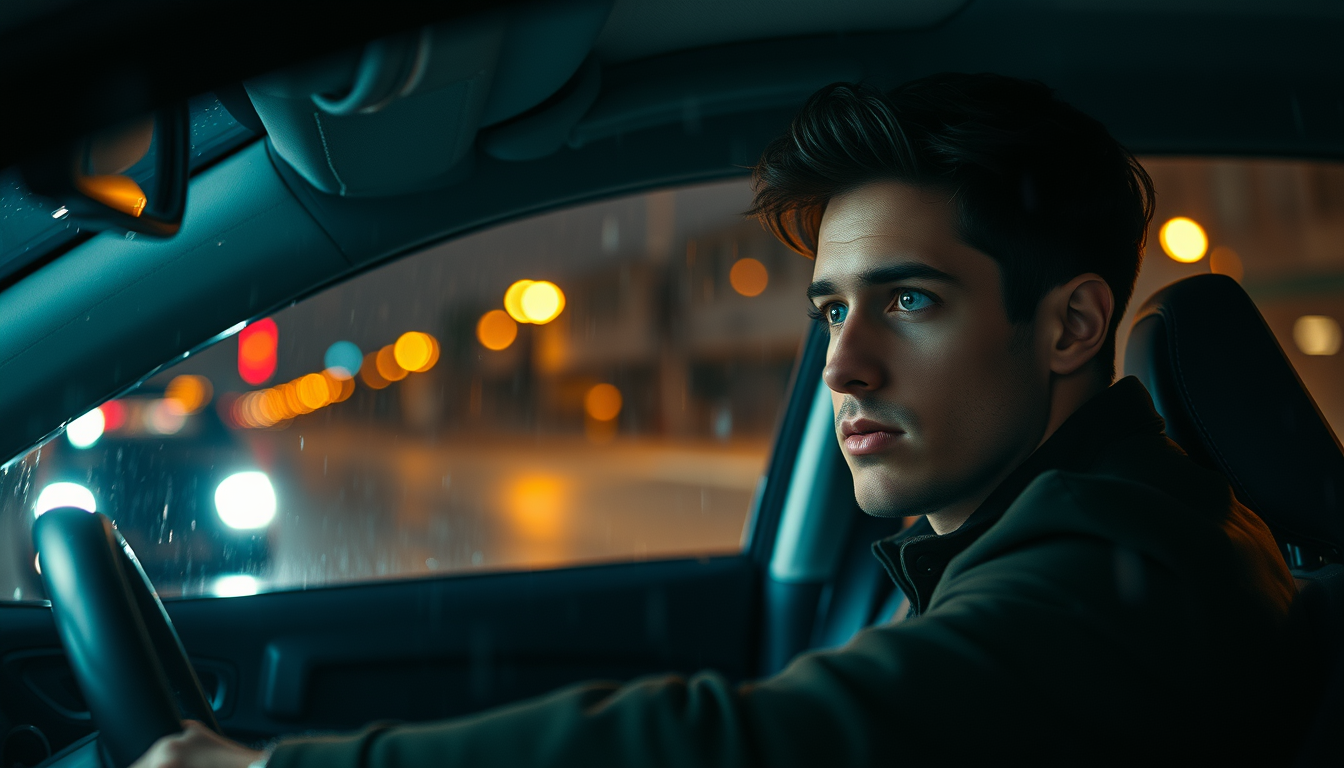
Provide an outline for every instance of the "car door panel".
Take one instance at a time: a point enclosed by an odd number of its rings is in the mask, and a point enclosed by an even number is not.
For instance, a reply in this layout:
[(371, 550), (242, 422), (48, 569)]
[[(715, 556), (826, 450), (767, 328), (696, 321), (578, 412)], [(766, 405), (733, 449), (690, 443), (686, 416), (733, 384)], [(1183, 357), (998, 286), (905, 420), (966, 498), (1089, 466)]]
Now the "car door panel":
[[(744, 678), (752, 668), (751, 616), (755, 609), (755, 569), (745, 555), (476, 576), (413, 580), (231, 598), (171, 601), (166, 606), (227, 731), (241, 738), (268, 738), (283, 732), (354, 727), (378, 719), (424, 720), (461, 714), (544, 692), (568, 683), (593, 678), (623, 680), (644, 674), (713, 668), (732, 678)], [(89, 721), (60, 653), (48, 609), (28, 606), (6, 606), (0, 610), (0, 654), (4, 659), (6, 711), (33, 713), (33, 724), (46, 731), (56, 747), (88, 731)]]

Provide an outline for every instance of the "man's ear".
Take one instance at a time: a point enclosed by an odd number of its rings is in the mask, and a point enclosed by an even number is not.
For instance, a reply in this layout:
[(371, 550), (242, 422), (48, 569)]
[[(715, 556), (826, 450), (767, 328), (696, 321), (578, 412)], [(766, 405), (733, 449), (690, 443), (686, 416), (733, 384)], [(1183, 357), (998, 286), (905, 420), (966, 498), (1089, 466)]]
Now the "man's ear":
[(1043, 318), (1052, 338), (1048, 353), (1051, 371), (1058, 375), (1068, 375), (1077, 371), (1092, 361), (1105, 345), (1114, 308), (1114, 296), (1107, 282), (1097, 274), (1087, 273), (1076, 277), (1067, 283), (1051, 290), (1041, 308), (1050, 314)]

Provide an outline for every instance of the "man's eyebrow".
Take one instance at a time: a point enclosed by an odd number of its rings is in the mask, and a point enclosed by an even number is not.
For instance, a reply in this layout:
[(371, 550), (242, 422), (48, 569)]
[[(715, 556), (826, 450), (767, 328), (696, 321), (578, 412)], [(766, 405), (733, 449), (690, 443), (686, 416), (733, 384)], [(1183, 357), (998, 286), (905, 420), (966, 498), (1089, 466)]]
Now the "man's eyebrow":
[[(887, 266), (864, 271), (858, 274), (856, 278), (857, 287), (864, 288), (912, 279), (924, 279), (956, 284), (961, 281), (947, 273), (927, 265), (918, 263), (910, 263)], [(806, 292), (807, 298), (811, 300), (819, 296), (832, 295), (840, 292), (837, 284), (828, 278), (811, 282)]]

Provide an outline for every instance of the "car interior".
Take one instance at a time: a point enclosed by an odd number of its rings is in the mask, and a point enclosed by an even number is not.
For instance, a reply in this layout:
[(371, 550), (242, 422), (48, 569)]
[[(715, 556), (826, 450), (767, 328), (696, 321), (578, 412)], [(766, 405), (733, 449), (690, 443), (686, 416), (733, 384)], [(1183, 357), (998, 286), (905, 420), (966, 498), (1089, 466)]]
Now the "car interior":
[[(1331, 1), (735, 0), (560, 0), (372, 8), (337, 2), (318, 20), (296, 4), (23, 2), (0, 13), (0, 97), (11, 108), (0, 150), (0, 628), (0, 766), (126, 764), (187, 713), (246, 743), (385, 720), (422, 721), (467, 714), (582, 681), (711, 668), (739, 681), (776, 673), (803, 651), (841, 646), (863, 628), (903, 615), (902, 598), (868, 548), (909, 523), (863, 515), (834, 435), (822, 330), (806, 322), (802, 292), (812, 268), (746, 219), (752, 164), (812, 91), (838, 80), (889, 86), (939, 71), (992, 72), (1040, 80), (1102, 123), (1154, 173), (1159, 210), (1119, 348), (1119, 374), (1140, 377), (1183, 450), (1229, 477), (1238, 499), (1266, 521), (1301, 588), (1292, 613), (1303, 656), (1247, 663), (1306, 664), (1319, 689), (1294, 706), (1304, 726), (1294, 765), (1338, 765), (1344, 756), (1344, 453), (1336, 433), (1344, 422), (1344, 57), (1344, 7)], [(69, 172), (70, 148), (148, 125), (137, 159), (112, 170), (141, 194), (137, 209), (91, 183), (97, 162)], [(1185, 259), (1168, 221), (1201, 219), (1199, 255)], [(152, 677), (177, 692), (176, 707), (139, 685)], [(95, 498), (107, 517), (53, 511)], [(190, 387), (199, 403), (170, 413), (163, 405)], [(88, 414), (98, 414), (96, 435), (76, 438)], [(227, 497), (225, 481), (252, 482), (271, 479)]]

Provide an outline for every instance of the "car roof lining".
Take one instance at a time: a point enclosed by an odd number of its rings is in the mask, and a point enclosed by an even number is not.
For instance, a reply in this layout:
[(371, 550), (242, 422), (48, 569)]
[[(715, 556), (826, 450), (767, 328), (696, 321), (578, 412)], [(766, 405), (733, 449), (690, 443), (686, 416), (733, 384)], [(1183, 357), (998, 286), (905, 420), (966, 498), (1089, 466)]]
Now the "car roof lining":
[[(1344, 61), (1336, 53), (1344, 22), (1336, 18), (1203, 16), (1166, 17), (1160, 27), (1142, 14), (1005, 15), (1001, 6), (974, 4), (933, 29), (741, 43), (604, 66), (602, 93), (568, 147), (543, 159), (517, 163), (479, 156), (463, 182), (425, 193), (355, 200), (317, 193), (258, 143), (195, 178), (183, 233), (167, 241), (146, 242), (104, 232), (0, 294), (0, 417), (9, 428), (0, 437), (0, 456), (13, 457), (79, 414), (245, 319), (254, 318), (373, 264), (509, 219), (598, 197), (744, 174), (766, 142), (780, 133), (814, 82), (791, 81), (799, 72), (784, 65), (804, 53), (822, 72), (860, 71), (864, 79), (885, 86), (938, 70), (995, 71), (1045, 80), (1080, 108), (1096, 116), (1137, 153), (1228, 154), (1344, 158)], [(1294, 40), (1298, 49), (1260, 44), (1265, 38)]]

